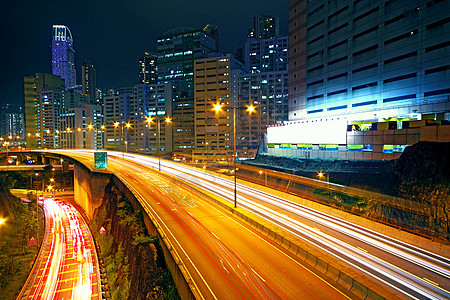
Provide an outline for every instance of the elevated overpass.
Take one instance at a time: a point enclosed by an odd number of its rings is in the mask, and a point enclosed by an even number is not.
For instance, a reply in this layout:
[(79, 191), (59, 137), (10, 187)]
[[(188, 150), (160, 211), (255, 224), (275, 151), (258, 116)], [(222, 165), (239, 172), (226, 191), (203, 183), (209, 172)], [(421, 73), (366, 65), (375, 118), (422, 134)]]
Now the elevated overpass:
[[(132, 196), (147, 214), (149, 231), (158, 234), (170, 269), (182, 298), (277, 298), (296, 299), (318, 294), (320, 298), (338, 297), (379, 298), (378, 292), (386, 297), (427, 298), (448, 298), (450, 267), (448, 249), (440, 249), (446, 253), (442, 256), (404, 243), (391, 231), (387, 229), (381, 234), (320, 211), (307, 208), (301, 199), (258, 186), (238, 182), (238, 208), (233, 208), (233, 185), (227, 176), (212, 175), (207, 172), (162, 160), (162, 172), (157, 172), (158, 161), (154, 158), (108, 151), (109, 170), (94, 170), (93, 151), (54, 151), (43, 152), (51, 157), (74, 160), (75, 192), (76, 200), (91, 219), (96, 209), (101, 203), (104, 186), (110, 181)], [(348, 295), (341, 287), (351, 290)], [(334, 286), (333, 281), (339, 283), (340, 288)]]

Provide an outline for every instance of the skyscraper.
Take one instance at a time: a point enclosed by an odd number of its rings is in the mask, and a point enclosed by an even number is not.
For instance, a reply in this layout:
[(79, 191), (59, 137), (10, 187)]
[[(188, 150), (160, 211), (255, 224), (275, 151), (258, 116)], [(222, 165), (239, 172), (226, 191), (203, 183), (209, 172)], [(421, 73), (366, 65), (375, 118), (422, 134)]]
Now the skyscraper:
[[(25, 123), (27, 135), (27, 148), (38, 148), (42, 147), (44, 138), (43, 134), (44, 128), (43, 120), (44, 109), (42, 106), (42, 91), (54, 91), (54, 95), (58, 94), (61, 95), (64, 90), (64, 80), (62, 80), (60, 76), (49, 74), (37, 73), (30, 76), (24, 76), (24, 92), (25, 114)], [(60, 103), (62, 97), (58, 97)]]
[(97, 98), (96, 75), (96, 71), (94, 67), (90, 62), (91, 61), (84, 61), (83, 65), (82, 66), (82, 91), (83, 95), (88, 96), (91, 104), (95, 104)]
[(188, 90), (193, 96), (194, 59), (205, 58), (209, 54), (217, 52), (216, 45), (216, 39), (211, 34), (204, 30), (194, 30), (191, 28), (177, 28), (166, 33), (158, 38), (157, 48), (158, 54), (158, 81), (178, 80), (182, 80), (186, 82), (188, 86)]
[(249, 29), (248, 34), (248, 38), (265, 39), (270, 39), (275, 38), (279, 36), (279, 18), (275, 16), (255, 16), (253, 22), (253, 27)]
[(145, 55), (141, 58), (139, 60), (139, 83), (142, 84), (153, 84), (157, 83), (158, 78), (157, 55), (149, 53), (150, 52), (145, 52)]
[(6, 104), (1, 106), (0, 107), (0, 137), (6, 137), (11, 136), (15, 138), (18, 136), (22, 139), (24, 138), (24, 118), (23, 107), (17, 105), (11, 104)]
[(74, 57), (73, 40), (72, 35), (68, 27), (64, 25), (53, 25), (52, 44), (52, 72), (54, 75), (58, 75), (65, 80), (65, 89), (72, 87), (76, 85), (76, 73), (75, 68)]
[(242, 63), (238, 61), (231, 55), (227, 54), (226, 56), (214, 57), (195, 60), (195, 77), (194, 81), (195, 87), (194, 108), (195, 147), (193, 151), (192, 159), (200, 161), (225, 161), (231, 159), (232, 155), (232, 151), (230, 151), (232, 144), (230, 137), (232, 131), (233, 121), (232, 107), (236, 98), (235, 91), (236, 82), (244, 67)]
[(250, 38), (246, 41), (245, 46), (244, 59), (246, 68), (252, 73), (272, 72), (281, 71), (287, 71), (288, 67), (288, 37), (280, 37), (276, 38), (264, 39), (257, 40)]

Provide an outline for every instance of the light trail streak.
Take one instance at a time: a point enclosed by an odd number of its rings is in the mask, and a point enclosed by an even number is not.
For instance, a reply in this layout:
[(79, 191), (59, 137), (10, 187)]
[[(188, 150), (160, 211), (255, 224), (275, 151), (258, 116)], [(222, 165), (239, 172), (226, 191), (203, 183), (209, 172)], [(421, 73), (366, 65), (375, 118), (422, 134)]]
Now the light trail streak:
[[(447, 258), (378, 233), (353, 224), (347, 221), (336, 218), (276, 196), (249, 187), (242, 184), (238, 184), (239, 199), (240, 207), (249, 210), (277, 226), (281, 226), (287, 231), (303, 239), (307, 236), (307, 240), (325, 251), (357, 268), (408, 296), (412, 298), (425, 297), (433, 299), (450, 298), (450, 292), (429, 277), (423, 278), (413, 273), (431, 272), (437, 278), (442, 277), (448, 288), (450, 273), (450, 260)], [(234, 183), (230, 180), (178, 164), (165, 161), (161, 161), (162, 172), (232, 202)], [(298, 217), (304, 218), (322, 226), (329, 231), (341, 234), (351, 241), (356, 241), (364, 243), (364, 249), (352, 245), (324, 232), (315, 226), (311, 227), (299, 221)], [(138, 155), (127, 154), (124, 160), (130, 160), (156, 169), (159, 160)], [(388, 262), (384, 259), (371, 254), (370, 247), (378, 249), (387, 257), (394, 256), (403, 263), (396, 265)], [(416, 272), (402, 269), (403, 264), (410, 268), (406, 263), (414, 264)], [(109, 151), (108, 155), (119, 157), (119, 153)], [(277, 213), (281, 210), (295, 215), (291, 218), (285, 213)], [(264, 204), (258, 203), (250, 199), (261, 200)], [(300, 236), (299, 232), (308, 232)], [(389, 278), (392, 282), (385, 281)], [(272, 210), (270, 206), (276, 206)]]
[[(31, 299), (91, 299), (93, 296), (92, 289), (93, 283), (92, 279), (94, 272), (91, 249), (87, 247), (84, 239), (83, 234), (81, 217), (72, 205), (59, 202), (48, 198), (43, 200), (43, 207), (46, 213), (47, 221), (50, 225), (49, 239), (51, 240), (47, 258), (43, 266), (41, 275), (32, 292), (29, 297)], [(67, 251), (72, 248), (72, 255)]]

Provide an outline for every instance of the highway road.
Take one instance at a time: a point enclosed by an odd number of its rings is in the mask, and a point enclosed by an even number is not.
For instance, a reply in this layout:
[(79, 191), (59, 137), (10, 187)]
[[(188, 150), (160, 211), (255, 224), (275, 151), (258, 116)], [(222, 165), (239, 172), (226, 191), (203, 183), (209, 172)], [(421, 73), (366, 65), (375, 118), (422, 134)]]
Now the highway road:
[(29, 288), (23, 290), (18, 299), (101, 299), (100, 285), (98, 283), (98, 266), (93, 248), (94, 243), (86, 224), (81, 216), (72, 205), (54, 200), (50, 197), (45, 197), (42, 202), (46, 220), (46, 230), (45, 237), (42, 248), (43, 253), (39, 257), (33, 274), (29, 277), (30, 281), (26, 284)]
[[(320, 212), (287, 200), (278, 193), (264, 192), (241, 183), (237, 185), (239, 207), (249, 211), (303, 242), (314, 246), (336, 260), (370, 279), (378, 285), (402, 298), (419, 299), (450, 299), (450, 259), (402, 242), (393, 237), (386, 236), (349, 222)], [(202, 251), (200, 245), (205, 245), (206, 241), (216, 241), (217, 251), (203, 252), (205, 260), (207, 258), (227, 272), (236, 268), (230, 261), (239, 261), (239, 257), (252, 260), (251, 268), (244, 269), (245, 274), (253, 274), (253, 280), (268, 280), (279, 265), (279, 259), (267, 254), (266, 259), (252, 261), (258, 244), (263, 249), (276, 247), (262, 237), (258, 237), (261, 241), (256, 240), (249, 252), (240, 248), (238, 257), (230, 256), (215, 258), (211, 254), (231, 246), (238, 245), (244, 240), (246, 245), (251, 236), (258, 235), (250, 230), (241, 228), (230, 228), (232, 237), (238, 233), (243, 234), (237, 240), (223, 235), (223, 228), (237, 221), (224, 217), (215, 218), (214, 207), (209, 208), (207, 212), (201, 213), (199, 207), (208, 207), (208, 202), (187, 201), (191, 206), (175, 200), (182, 187), (172, 188), (160, 178), (158, 191), (163, 195), (169, 194), (167, 203), (154, 205), (153, 201), (148, 202), (157, 213), (174, 215), (179, 226), (174, 226), (167, 220), (168, 230), (178, 231), (180, 227), (191, 228), (199, 228), (198, 236), (203, 236), (198, 241), (198, 248), (193, 247), (189, 255), (196, 251)], [(233, 202), (234, 184), (231, 178), (225, 178), (183, 165), (161, 160), (161, 170), (202, 190)], [(152, 172), (138, 171), (146, 167), (158, 169), (158, 159), (131, 154), (109, 152), (109, 160), (122, 165), (123, 179), (133, 182), (137, 189), (145, 189), (141, 184), (155, 178)], [(300, 283), (294, 281), (282, 295), (287, 297), (298, 296), (298, 292), (289, 293), (289, 289)], [(255, 265), (263, 264), (264, 260), (267, 264), (256, 270)], [(183, 235), (183, 231), (174, 233), (175, 236)], [(92, 161), (92, 153), (84, 152), (88, 155)], [(129, 174), (129, 168), (137, 168)], [(220, 222), (220, 218), (227, 218), (225, 222)], [(235, 279), (229, 282), (236, 286)], [(272, 294), (263, 294), (263, 298)], [(85, 155), (77, 154), (87, 159)], [(242, 275), (236, 272), (235, 276)]]
[[(217, 208), (201, 197), (195, 197), (182, 186), (176, 185), (166, 178), (161, 176), (151, 167), (111, 156), (108, 160), (108, 168), (131, 188), (138, 195), (140, 203), (157, 218), (167, 237), (181, 258), (201, 295), (205, 299), (350, 299), (352, 294), (319, 276), (317, 272), (274, 243)], [(93, 160), (90, 152), (87, 159), (86, 154), (70, 154), (81, 161)]]

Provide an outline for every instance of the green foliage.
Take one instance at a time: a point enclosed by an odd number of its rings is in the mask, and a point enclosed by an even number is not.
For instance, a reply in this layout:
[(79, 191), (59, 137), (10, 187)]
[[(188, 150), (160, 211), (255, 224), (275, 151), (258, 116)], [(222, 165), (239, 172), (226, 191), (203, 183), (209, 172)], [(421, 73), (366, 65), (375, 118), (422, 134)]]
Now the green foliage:
[(140, 245), (146, 245), (153, 244), (157, 243), (158, 239), (157, 236), (152, 236), (152, 237), (141, 234), (137, 234), (135, 235), (134, 236), (134, 240), (132, 241), (133, 245), (137, 246)]
[(353, 210), (364, 210), (367, 206), (368, 204), (366, 199), (359, 198), (346, 195), (339, 193), (326, 190), (322, 189), (316, 188), (313, 193), (320, 196), (324, 197), (330, 201), (332, 203), (339, 206), (343, 206), (347, 208), (351, 208)]
[[(45, 170), (36, 172), (34, 171), (14, 171), (6, 172), (6, 174), (2, 174), (3, 181), (8, 189), (42, 189), (42, 179), (46, 183), (48, 183), (50, 178), (54, 178), (56, 183), (58, 187), (62, 187), (69, 188), (73, 187), (73, 172), (62, 173), (59, 171), (52, 172), (52, 167), (53, 166), (49, 165), (43, 168)], [(37, 176), (34, 174), (36, 173), (40, 174)]]
[(6, 195), (2, 186), (0, 197), (3, 197), (3, 201), (10, 207), (9, 211), (10, 215), (6, 218), (6, 222), (0, 226), (0, 299), (14, 299), (20, 291), (25, 282), (37, 254), (37, 246), (28, 246), (27, 243), (31, 236), (36, 237), (37, 228), (35, 203), (23, 203), (17, 198), (10, 195)]
[[(101, 249), (101, 257), (103, 257), (112, 299), (132, 299), (140, 292), (136, 289), (153, 290), (154, 297), (149, 299), (179, 299), (176, 288), (170, 274), (165, 266), (162, 250), (159, 245), (157, 236), (149, 236), (144, 223), (144, 216), (142, 211), (134, 208), (133, 204), (119, 191), (112, 184), (106, 192), (107, 197), (100, 208), (96, 212), (96, 216), (91, 226)], [(100, 235), (99, 231), (102, 226), (106, 229), (106, 235)]]
[(398, 179), (397, 185), (397, 189), (399, 196), (412, 202), (416, 202), (425, 206), (423, 213), (427, 217), (427, 221), (421, 228), (450, 240), (450, 176), (449, 172), (450, 164), (450, 143), (437, 143), (421, 142), (412, 146), (406, 148), (402, 156), (398, 161), (396, 165), (396, 171)]

